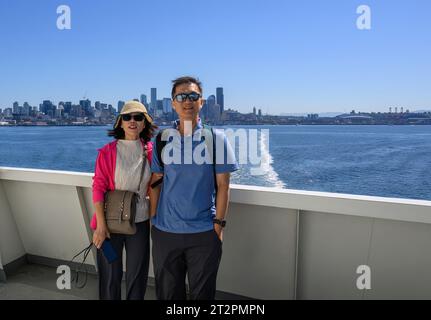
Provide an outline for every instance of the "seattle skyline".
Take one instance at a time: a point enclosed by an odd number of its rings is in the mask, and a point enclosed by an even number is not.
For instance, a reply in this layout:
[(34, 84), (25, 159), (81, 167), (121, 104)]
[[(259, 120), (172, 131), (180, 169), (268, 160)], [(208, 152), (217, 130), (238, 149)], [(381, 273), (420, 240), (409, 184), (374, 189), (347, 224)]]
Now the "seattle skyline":
[[(62, 101), (77, 101), (87, 96), (114, 105), (125, 97), (138, 98), (141, 93), (150, 96), (149, 88), (157, 87), (159, 97), (170, 97), (171, 80), (182, 75), (197, 76), (203, 83), (203, 96), (207, 97), (215, 92), (217, 87), (224, 87), (225, 106), (243, 112), (251, 110), (254, 106), (269, 114), (294, 113), (349, 112), (353, 109), (364, 111), (387, 111), (389, 106), (422, 109), (431, 107), (431, 64), (428, 58), (431, 54), (431, 3), (425, 0), (405, 1), (374, 0), (370, 1), (336, 0), (328, 2), (302, 1), (225, 1), (209, 2), (189, 1), (187, 6), (171, 1), (144, 4), (140, 1), (70, 1), (62, 2), (50, 0), (34, 3), (21, 0), (13, 1), (1, 0), (0, 5), (0, 37), (3, 49), (0, 53), (0, 67), (3, 75), (0, 79), (0, 108), (9, 108), (15, 100), (35, 105), (43, 100)], [(361, 4), (369, 5), (371, 12), (371, 30), (357, 30), (356, 23), (358, 16), (356, 10)], [(71, 8), (71, 30), (57, 29), (57, 7), (63, 3)]]

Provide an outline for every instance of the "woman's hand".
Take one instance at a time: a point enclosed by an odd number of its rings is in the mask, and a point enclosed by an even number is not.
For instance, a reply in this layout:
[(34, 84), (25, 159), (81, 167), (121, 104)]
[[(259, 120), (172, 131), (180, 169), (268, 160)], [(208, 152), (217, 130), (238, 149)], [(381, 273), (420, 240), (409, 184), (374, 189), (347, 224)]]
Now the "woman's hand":
[(102, 245), (106, 238), (110, 238), (110, 234), (106, 225), (107, 224), (98, 224), (96, 229), (94, 233), (93, 234), (93, 244), (98, 248), (96, 249), (100, 249)]
[(155, 178), (155, 180), (157, 180), (163, 177), (164, 174), (162, 173), (152, 173), (152, 174)]

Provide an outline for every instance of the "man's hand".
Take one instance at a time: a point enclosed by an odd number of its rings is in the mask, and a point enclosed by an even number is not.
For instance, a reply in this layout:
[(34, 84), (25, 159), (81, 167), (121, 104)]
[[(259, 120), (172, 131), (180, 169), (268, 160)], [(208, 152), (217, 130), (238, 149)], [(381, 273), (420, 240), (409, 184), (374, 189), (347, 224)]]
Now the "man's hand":
[(223, 242), (223, 228), (218, 224), (214, 224), (214, 229), (218, 236), (221, 242), (222, 240)]
[[(228, 206), (229, 198), (229, 189), (230, 173), (221, 173), (216, 175), (217, 190), (216, 201), (216, 212), (215, 217), (220, 220), (225, 220)], [(223, 227), (218, 224), (214, 224), (214, 229), (219, 237), (220, 240), (223, 241)]]

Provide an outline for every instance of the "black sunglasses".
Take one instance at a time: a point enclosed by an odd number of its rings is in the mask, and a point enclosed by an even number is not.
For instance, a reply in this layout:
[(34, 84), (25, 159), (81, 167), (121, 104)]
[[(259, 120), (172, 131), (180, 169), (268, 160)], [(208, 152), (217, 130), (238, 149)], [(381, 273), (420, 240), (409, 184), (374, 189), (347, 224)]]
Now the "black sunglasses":
[(180, 93), (174, 96), (174, 100), (175, 100), (178, 102), (185, 102), (187, 99), (188, 97), (189, 101), (195, 102), (199, 100), (200, 97), (201, 99), (201, 94), (200, 94), (196, 92), (193, 92), (189, 93)]
[(129, 114), (125, 114), (121, 116), (123, 121), (129, 121), (133, 118), (135, 121), (139, 122), (144, 120), (144, 115), (142, 114), (133, 115)]

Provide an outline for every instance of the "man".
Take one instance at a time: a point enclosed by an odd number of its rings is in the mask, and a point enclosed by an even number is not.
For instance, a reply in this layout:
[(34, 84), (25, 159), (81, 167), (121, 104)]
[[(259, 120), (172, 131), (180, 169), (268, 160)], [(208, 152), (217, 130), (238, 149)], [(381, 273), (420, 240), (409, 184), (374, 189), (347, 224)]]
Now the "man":
[[(151, 189), (152, 195), (151, 199), (153, 258), (157, 298), (163, 300), (186, 300), (185, 278), (187, 273), (191, 299), (210, 300), (215, 298), (217, 274), (222, 252), (222, 238), (229, 198), (229, 187), (230, 173), (238, 169), (232, 150), (225, 136), (215, 130), (204, 129), (199, 117), (199, 113), (203, 104), (201, 83), (197, 79), (190, 77), (182, 77), (173, 81), (172, 94), (172, 105), (179, 117), (170, 131), (173, 140), (168, 142), (164, 136), (158, 136), (154, 150), (160, 150), (161, 141), (175, 154), (180, 154), (179, 161), (164, 161), (170, 159), (167, 151), (160, 156), (157, 151), (153, 153), (152, 168), (153, 175), (152, 184), (163, 174), (163, 183)], [(203, 145), (207, 162), (198, 162), (195, 156)], [(212, 147), (218, 150), (220, 144), (223, 152), (216, 152)]]

